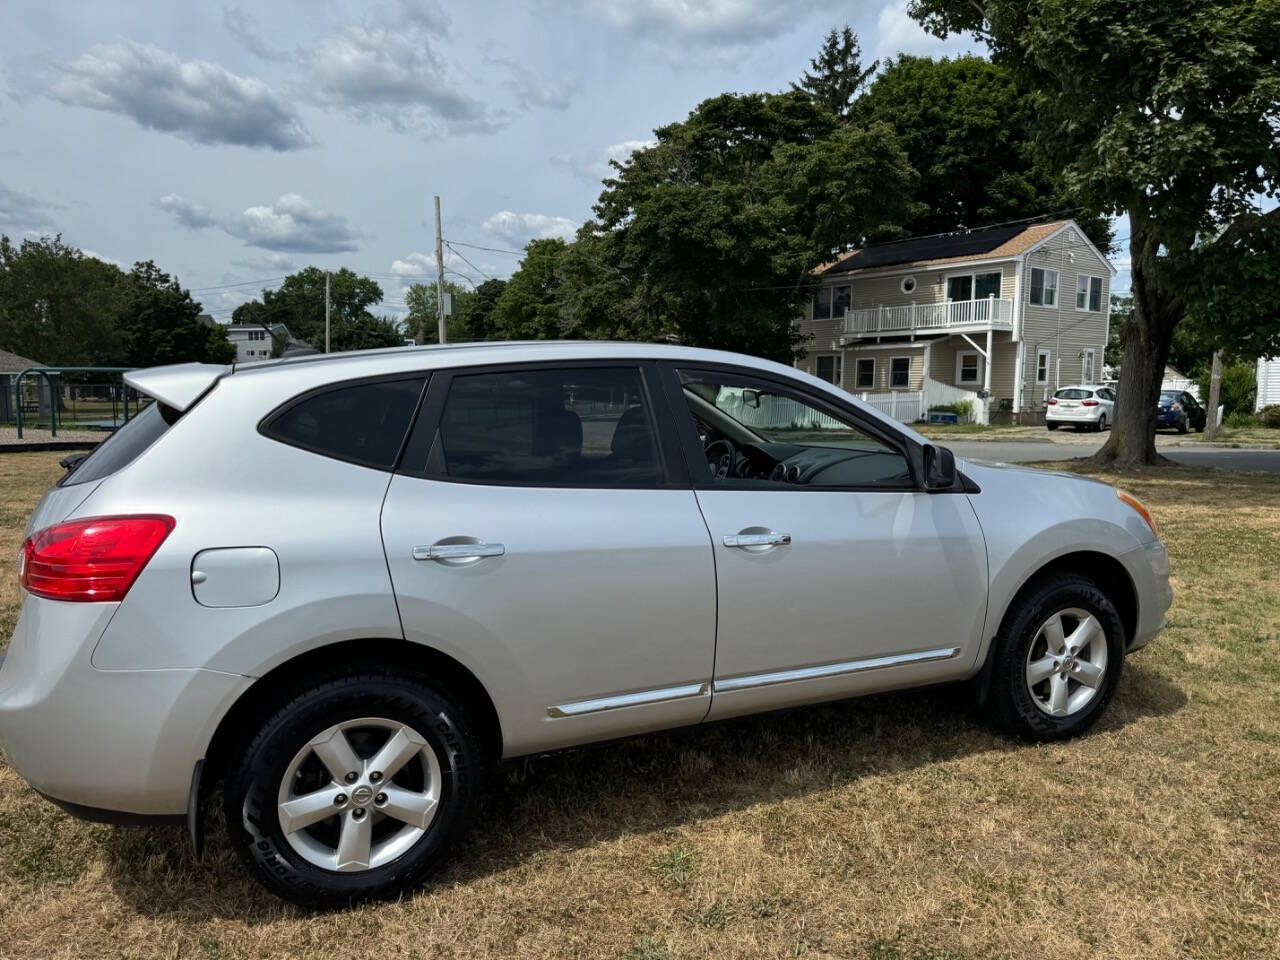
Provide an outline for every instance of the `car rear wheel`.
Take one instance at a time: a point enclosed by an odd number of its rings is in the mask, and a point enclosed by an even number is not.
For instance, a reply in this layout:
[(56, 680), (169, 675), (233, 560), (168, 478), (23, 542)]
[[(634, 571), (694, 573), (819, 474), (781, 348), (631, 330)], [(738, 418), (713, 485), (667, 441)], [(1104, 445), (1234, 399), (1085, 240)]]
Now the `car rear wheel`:
[(1042, 578), (1015, 601), (995, 639), (994, 662), (988, 708), (997, 724), (1020, 738), (1039, 741), (1066, 739), (1083, 733), (1097, 721), (1115, 690), (1124, 662), (1124, 627), (1112, 602), (1093, 581), (1076, 574), (1056, 573)]
[(418, 680), (378, 671), (321, 681), (292, 697), (261, 725), (228, 782), (226, 820), (232, 843), (258, 880), (280, 896), (307, 907), (328, 908), (396, 896), (418, 886), (437, 865), (467, 824), (475, 796), (474, 773), (480, 766), (479, 742), (465, 713), (440, 692)]
[(1059, 425), (1055, 423), (1047, 423), (1046, 426), (1049, 431), (1056, 431)]
[(1108, 426), (1107, 419), (1105, 413), (1101, 413), (1097, 422), (1096, 429), (1098, 432), (1102, 432), (1106, 430)]

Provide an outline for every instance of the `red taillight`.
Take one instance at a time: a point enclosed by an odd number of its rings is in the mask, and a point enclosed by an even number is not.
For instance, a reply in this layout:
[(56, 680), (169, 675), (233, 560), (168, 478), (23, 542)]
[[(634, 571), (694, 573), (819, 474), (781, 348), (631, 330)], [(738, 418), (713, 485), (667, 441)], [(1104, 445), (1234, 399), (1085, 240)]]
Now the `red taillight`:
[(51, 599), (74, 601), (118, 601), (123, 599), (140, 573), (175, 526), (175, 519), (164, 515), (126, 516), (84, 518), (61, 523), (36, 532), (24, 542), (20, 562), (20, 578), (23, 587), (32, 594)]
[(1082, 406), (1088, 407), (1097, 406), (1099, 401), (1093, 399), (1089, 399), (1082, 401)]
[(1049, 398), (1048, 402), (1047, 400), (1048, 405), (1056, 405), (1058, 402), (1056, 398)]

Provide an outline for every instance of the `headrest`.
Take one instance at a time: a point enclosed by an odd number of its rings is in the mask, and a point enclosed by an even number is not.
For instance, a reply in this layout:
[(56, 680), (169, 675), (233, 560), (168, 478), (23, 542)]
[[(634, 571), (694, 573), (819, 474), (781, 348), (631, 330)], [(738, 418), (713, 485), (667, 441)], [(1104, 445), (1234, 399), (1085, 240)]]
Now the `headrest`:
[(632, 406), (626, 410), (616, 425), (611, 444), (611, 452), (615, 458), (636, 461), (651, 461), (653, 456), (652, 436), (644, 409), (640, 406)]

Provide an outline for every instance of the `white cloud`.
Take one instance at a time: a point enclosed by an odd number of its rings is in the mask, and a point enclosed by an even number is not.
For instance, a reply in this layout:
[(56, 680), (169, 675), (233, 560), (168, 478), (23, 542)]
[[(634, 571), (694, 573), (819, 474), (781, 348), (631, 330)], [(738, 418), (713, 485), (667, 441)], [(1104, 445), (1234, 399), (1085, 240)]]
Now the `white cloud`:
[(208, 207), (195, 203), (180, 195), (171, 193), (160, 198), (155, 202), (159, 208), (169, 213), (182, 225), (191, 229), (200, 229), (214, 225), (218, 222)]
[(502, 85), (512, 93), (518, 106), (525, 111), (537, 108), (568, 110), (582, 83), (574, 78), (561, 82), (551, 81), (510, 58), (486, 56), (487, 63), (507, 73), (508, 77)]
[(228, 32), (241, 42), (250, 53), (262, 60), (273, 62), (282, 62), (290, 59), (290, 54), (269, 44), (263, 37), (266, 32), (252, 14), (239, 7), (223, 8), (223, 23)]
[(48, 93), (61, 103), (129, 116), (142, 127), (175, 134), (194, 143), (239, 145), (285, 151), (308, 147), (313, 140), (294, 110), (263, 81), (234, 74), (215, 63), (199, 60), (185, 61), (152, 45), (127, 41), (97, 46), (72, 63), (59, 65), (61, 74)]
[(603, 19), (629, 34), (654, 42), (689, 47), (717, 46), (722, 47), (742, 46), (772, 39), (794, 27), (798, 21), (819, 7), (836, 5), (812, 0), (647, 0), (577, 0), (577, 5), (586, 13)]
[(342, 25), (326, 38), (297, 55), (301, 73), (299, 94), (324, 108), (338, 111), (363, 122), (378, 121), (397, 131), (435, 137), (448, 134), (493, 132), (503, 125), (506, 118), (478, 99), (460, 90), (442, 57), (434, 49), (428, 25), (434, 22), (417, 6), (411, 7), (417, 17), (383, 25), (357, 24)]
[(414, 252), (401, 259), (393, 260), (389, 271), (399, 277), (419, 277), (423, 275), (434, 276), (436, 269), (436, 261), (434, 255), (425, 253)]
[(481, 228), (486, 232), (498, 236), (518, 246), (522, 246), (530, 240), (558, 237), (567, 241), (573, 240), (579, 225), (574, 221), (564, 217), (533, 213), (520, 213), (504, 210), (494, 214), (485, 221)]
[(83, 256), (97, 260), (117, 267), (123, 270), (129, 270), (124, 264), (117, 260), (99, 253), (90, 249), (81, 248), (80, 252)]
[(316, 208), (304, 197), (298, 194), (283, 194), (274, 204), (247, 207), (242, 213), (226, 217), (217, 217), (206, 207), (175, 194), (163, 196), (157, 203), (184, 225), (194, 229), (216, 226), (247, 245), (281, 253), (330, 253), (355, 251), (364, 235), (349, 225), (345, 217)]
[(634, 152), (652, 147), (658, 143), (654, 138), (643, 140), (629, 140), (607, 146), (598, 154), (575, 154), (565, 153), (552, 156), (549, 161), (554, 165), (565, 167), (584, 179), (596, 181), (612, 176), (616, 173), (611, 165), (611, 161), (624, 165)]
[(984, 53), (985, 49), (966, 37), (953, 36), (944, 40), (926, 32), (918, 22), (911, 18), (907, 11), (908, 0), (892, 0), (881, 8), (877, 18), (876, 43), (875, 57), (883, 60), (894, 57), (900, 53), (933, 57), (961, 55), (967, 53)]
[(231, 260), (232, 265), (256, 272), (279, 271), (293, 271), (295, 264), (294, 258), (287, 254), (278, 252), (269, 251), (258, 255)]

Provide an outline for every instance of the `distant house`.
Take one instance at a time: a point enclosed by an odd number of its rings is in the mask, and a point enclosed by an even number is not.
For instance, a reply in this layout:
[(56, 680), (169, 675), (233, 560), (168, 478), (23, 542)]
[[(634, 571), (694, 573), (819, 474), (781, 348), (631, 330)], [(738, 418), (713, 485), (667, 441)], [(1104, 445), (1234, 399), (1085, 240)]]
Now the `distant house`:
[(260, 324), (232, 323), (225, 327), (228, 339), (236, 346), (236, 362), (240, 363), (268, 359), (273, 355), (273, 345), (278, 343), (282, 350), (294, 340), (286, 325), (281, 323), (269, 325), (269, 329)]
[(1100, 381), (1108, 333), (1110, 284), (1115, 269), (1072, 220), (996, 227), (869, 246), (845, 253), (815, 270), (821, 284), (798, 329), (810, 336), (805, 357), (796, 366), (864, 398), (902, 420), (923, 419), (929, 406), (968, 400), (978, 420), (1009, 419), (1024, 423), (1042, 423), (1047, 400), (1060, 385)]
[[(0, 349), (0, 422), (8, 422), (16, 420), (16, 405), (18, 401), (15, 394), (15, 387), (18, 375), (30, 368), (44, 369), (46, 365)], [(47, 410), (49, 390), (45, 377), (32, 374), (23, 379), (23, 393), (31, 398), (38, 397), (41, 407)]]
[(1261, 410), (1265, 407), (1272, 405), (1280, 405), (1280, 357), (1274, 358), (1260, 358), (1257, 362), (1257, 382), (1255, 410)]

